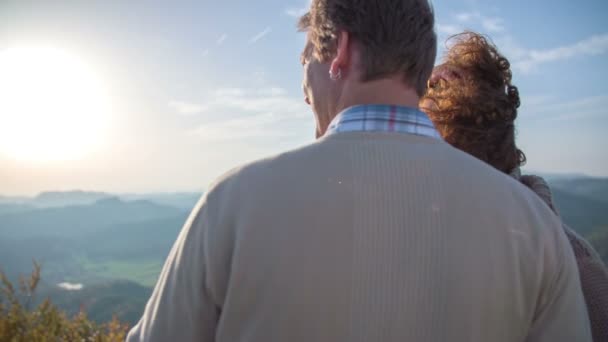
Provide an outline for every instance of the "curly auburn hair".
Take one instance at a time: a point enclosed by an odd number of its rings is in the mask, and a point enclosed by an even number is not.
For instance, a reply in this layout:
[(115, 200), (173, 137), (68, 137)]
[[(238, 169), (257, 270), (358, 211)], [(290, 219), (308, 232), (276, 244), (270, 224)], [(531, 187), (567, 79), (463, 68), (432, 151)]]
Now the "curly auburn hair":
[(445, 140), (452, 145), (486, 162), (502, 172), (509, 173), (526, 162), (525, 154), (515, 145), (515, 131), (514, 122), (517, 116), (517, 110), (521, 103), (517, 87), (511, 84), (512, 76), (509, 62), (485, 36), (469, 31), (452, 37), (447, 42), (454, 42), (444, 59), (445, 63), (435, 68), (433, 75), (429, 81), (427, 92), (421, 101), (421, 107), (429, 116)]
[(402, 74), (406, 83), (415, 88), (420, 97), (426, 90), (426, 84), (434, 65), (437, 49), (437, 39), (434, 29), (435, 19), (433, 9), (429, 0), (385, 0), (381, 1), (361, 0), (312, 0), (309, 11), (299, 19), (298, 27), (302, 31), (307, 31), (309, 40), (304, 55), (313, 57), (322, 62), (327, 62), (335, 55), (337, 47), (337, 38), (340, 30), (345, 30), (359, 43), (361, 50), (362, 82), (375, 80), (394, 74)]

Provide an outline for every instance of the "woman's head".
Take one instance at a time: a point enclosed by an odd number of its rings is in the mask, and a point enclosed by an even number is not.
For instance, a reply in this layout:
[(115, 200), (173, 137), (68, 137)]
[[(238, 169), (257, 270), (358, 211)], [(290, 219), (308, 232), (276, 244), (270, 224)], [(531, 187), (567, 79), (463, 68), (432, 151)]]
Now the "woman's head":
[(517, 88), (511, 84), (512, 76), (508, 60), (498, 52), (496, 47), (483, 36), (472, 32), (466, 32), (450, 38), (452, 44), (444, 59), (444, 63), (434, 69), (427, 91), (420, 104), (422, 110), (426, 112), (446, 141), (452, 145), (488, 163), (501, 171), (508, 173), (525, 163), (525, 154), (516, 147), (514, 122), (520, 102)]

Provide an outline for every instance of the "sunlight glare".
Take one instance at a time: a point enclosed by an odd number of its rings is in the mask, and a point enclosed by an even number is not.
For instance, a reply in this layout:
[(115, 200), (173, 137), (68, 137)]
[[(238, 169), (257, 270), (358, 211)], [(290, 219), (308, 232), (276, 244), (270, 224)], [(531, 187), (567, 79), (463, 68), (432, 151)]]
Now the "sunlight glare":
[(57, 48), (41, 46), (13, 47), (0, 51), (0, 154), (19, 160), (36, 161), (60, 161), (80, 158), (90, 153), (102, 143), (104, 132), (108, 125), (110, 110), (108, 97), (100, 81), (91, 68), (74, 56)]

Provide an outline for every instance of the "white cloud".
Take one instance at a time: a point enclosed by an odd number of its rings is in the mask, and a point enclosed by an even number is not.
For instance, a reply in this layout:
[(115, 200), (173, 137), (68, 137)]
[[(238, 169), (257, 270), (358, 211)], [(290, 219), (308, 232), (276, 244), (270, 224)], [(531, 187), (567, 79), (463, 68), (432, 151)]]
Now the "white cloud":
[(257, 92), (259, 95), (266, 96), (279, 96), (284, 95), (286, 94), (286, 90), (278, 87), (270, 87), (268, 88), (263, 88), (258, 90)]
[(224, 44), (222, 43), (227, 39), (228, 35), (224, 33), (225, 34), (223, 34), (219, 37), (218, 37), (217, 41), (216, 41), (218, 45)]
[(65, 290), (70, 291), (78, 291), (83, 289), (84, 288), (83, 284), (76, 284), (65, 282), (61, 283), (60, 282), (57, 286)]
[(277, 129), (273, 129), (270, 127), (276, 123), (277, 119), (274, 114), (269, 113), (243, 117), (217, 122), (206, 123), (196, 128), (192, 133), (201, 139), (208, 142), (224, 142), (233, 141), (239, 139), (268, 138), (284, 138), (293, 134), (285, 130)]
[(291, 7), (285, 10), (284, 13), (289, 16), (296, 18), (298, 18), (305, 14), (310, 8), (310, 6), (312, 2), (312, 0), (306, 0), (304, 4), (302, 6), (298, 7)]
[(506, 30), (504, 26), (504, 21), (502, 18), (485, 16), (485, 15), (477, 11), (473, 12), (463, 12), (455, 14), (453, 17), (456, 21), (462, 24), (478, 25), (486, 31), (492, 33), (496, 33), (503, 32)]
[(440, 34), (450, 36), (457, 34), (462, 32), (463, 30), (460, 26), (456, 25), (449, 25), (437, 23), (437, 32)]
[(591, 56), (600, 55), (608, 52), (608, 33), (605, 34), (592, 36), (573, 44), (544, 50), (527, 50), (522, 58), (513, 63), (514, 67), (520, 71), (527, 72), (533, 69), (539, 65), (545, 63), (569, 59), (580, 56)]
[(236, 110), (246, 113), (262, 113), (267, 112), (281, 114), (288, 117), (296, 116), (309, 111), (305, 104), (303, 99), (298, 99), (288, 96), (284, 89), (277, 87), (266, 87), (257, 89), (235, 88), (223, 88), (216, 90), (213, 94), (213, 99), (205, 104), (210, 108), (223, 110), (227, 109)]
[(256, 43), (258, 41), (264, 37), (272, 31), (273, 30), (269, 27), (266, 27), (265, 29), (254, 36), (249, 40), (249, 43), (252, 44)]
[(528, 55), (528, 50), (519, 43), (513, 36), (509, 34), (505, 34), (494, 39), (495, 42), (500, 52), (502, 53), (512, 62), (523, 59)]
[(521, 117), (528, 119), (557, 120), (569, 120), (599, 116), (605, 116), (608, 112), (608, 95), (591, 96), (573, 100), (561, 101), (556, 100), (556, 96), (544, 95), (525, 97), (522, 100), (522, 108), (520, 109)]
[(546, 49), (533, 49), (522, 46), (508, 31), (503, 18), (492, 16), (488, 16), (478, 11), (462, 12), (454, 14), (451, 21), (443, 22), (437, 25), (438, 34), (450, 36), (464, 31), (466, 25), (468, 29), (476, 30), (482, 33), (490, 33), (498, 48), (511, 62), (513, 69), (520, 72), (527, 73), (546, 63), (574, 58), (578, 56), (591, 56), (600, 55), (608, 52), (608, 33), (591, 36), (573, 44)]
[(302, 7), (300, 8), (287, 8), (289, 9), (285, 10), (285, 14), (286, 14), (291, 17), (298, 18), (302, 16), (308, 11), (308, 7)]
[(209, 49), (206, 49), (202, 51), (201, 55), (204, 57), (208, 56), (209, 52)]
[(254, 84), (259, 87), (264, 87), (268, 85), (268, 73), (265, 69), (261, 68), (258, 68), (250, 73), (250, 78), (253, 84)]
[(504, 21), (502, 18), (494, 17), (482, 17), (481, 20), (481, 24), (484, 29), (492, 33), (503, 32), (506, 30), (504, 26)]
[(215, 96), (220, 97), (229, 97), (231, 96), (236, 97), (240, 97), (244, 95), (244, 90), (240, 88), (219, 88), (221, 89), (217, 89), (214, 93)]
[(465, 23), (469, 22), (480, 15), (478, 12), (464, 12), (454, 15), (454, 17), (455, 19), (460, 22)]
[(190, 133), (204, 141), (223, 142), (248, 138), (273, 138), (294, 136), (298, 133), (283, 127), (287, 124), (307, 120), (312, 121), (312, 115), (302, 99), (289, 96), (286, 90), (279, 87), (265, 87), (261, 88), (221, 88), (215, 91), (204, 104), (214, 114), (214, 118), (221, 116), (224, 120), (203, 122)]
[(169, 101), (169, 106), (176, 110), (179, 114), (184, 115), (192, 115), (199, 114), (205, 112), (208, 108), (205, 106), (200, 104), (178, 101)]

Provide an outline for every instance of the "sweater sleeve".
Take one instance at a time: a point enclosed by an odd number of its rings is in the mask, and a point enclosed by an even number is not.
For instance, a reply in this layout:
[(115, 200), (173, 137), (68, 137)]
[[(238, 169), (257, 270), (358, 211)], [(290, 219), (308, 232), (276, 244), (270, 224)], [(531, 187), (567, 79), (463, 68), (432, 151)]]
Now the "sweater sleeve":
[(544, 267), (547, 277), (543, 287), (534, 318), (526, 342), (570, 341), (591, 342), (592, 338), (587, 310), (581, 288), (576, 261), (565, 234), (558, 234), (555, 245), (547, 248), (555, 248), (554, 253), (555, 258), (546, 258)]
[(143, 315), (138, 323), (129, 333), (127, 337), (127, 342), (143, 341), (204, 341), (214, 341), (216, 327), (219, 317), (219, 308), (215, 305), (207, 288), (206, 281), (208, 265), (207, 252), (205, 251), (207, 230), (209, 225), (207, 200), (204, 198), (193, 211), (178, 237), (166, 261), (155, 288), (145, 308)]
[(564, 223), (564, 229), (572, 247), (577, 260), (583, 294), (584, 294), (589, 314), (594, 341), (608, 341), (608, 271), (597, 252), (593, 248), (590, 243), (581, 237)]
[[(582, 289), (587, 307), (593, 335), (594, 341), (608, 341), (608, 272), (600, 257), (591, 244), (564, 223), (563, 228), (569, 241), (575, 256)], [(531, 175), (520, 177), (520, 181), (527, 186), (539, 196), (555, 213), (559, 215), (557, 208), (554, 203), (551, 190), (545, 180), (540, 177)]]

